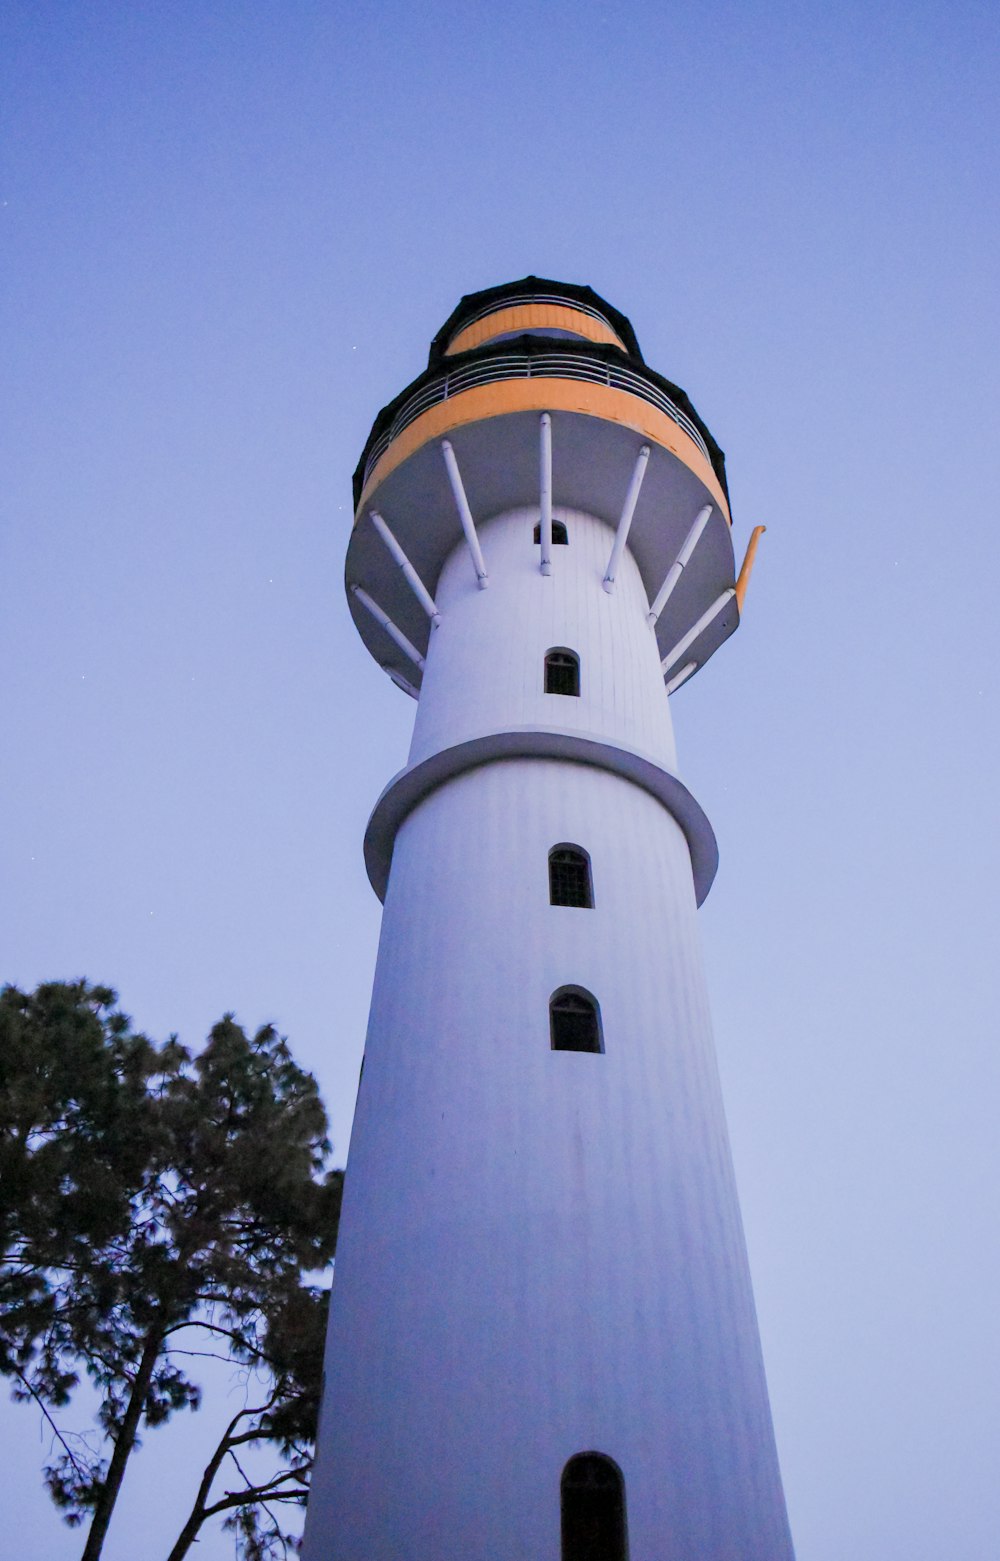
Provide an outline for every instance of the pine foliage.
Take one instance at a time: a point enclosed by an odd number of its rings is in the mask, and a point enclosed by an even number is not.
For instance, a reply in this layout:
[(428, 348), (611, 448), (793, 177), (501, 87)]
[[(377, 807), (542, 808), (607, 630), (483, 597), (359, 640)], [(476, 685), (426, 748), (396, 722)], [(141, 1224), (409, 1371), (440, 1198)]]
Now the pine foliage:
[[(129, 1459), (143, 1432), (200, 1403), (201, 1389), (188, 1370), (193, 1351), (216, 1354), (245, 1368), (249, 1398), (227, 1429), (207, 1469), (170, 1561), (182, 1561), (207, 1517), (227, 1518), (245, 1561), (269, 1561), (289, 1547), (277, 1509), (305, 1501), (315, 1431), (326, 1296), (307, 1281), (333, 1257), (343, 1175), (329, 1169), (326, 1115), (315, 1084), (271, 1025), (249, 1034), (228, 1015), (212, 1028), (203, 1051), (194, 1056), (173, 1037), (160, 1047), (134, 1031), (111, 989), (80, 983), (47, 983), (28, 995), (8, 986), (0, 996), (0, 1371), (12, 1379), (14, 1396), (40, 1405), (55, 1433), (58, 1451), (44, 1471), (49, 1491), (72, 1525), (90, 1521), (82, 1561), (97, 1561)], [(56, 1419), (84, 1373), (100, 1394), (99, 1441), (63, 1433)], [(271, 1443), (280, 1465), (266, 1481), (244, 1472), (241, 1449)], [(224, 1470), (232, 1471), (236, 1482), (218, 1494)]]

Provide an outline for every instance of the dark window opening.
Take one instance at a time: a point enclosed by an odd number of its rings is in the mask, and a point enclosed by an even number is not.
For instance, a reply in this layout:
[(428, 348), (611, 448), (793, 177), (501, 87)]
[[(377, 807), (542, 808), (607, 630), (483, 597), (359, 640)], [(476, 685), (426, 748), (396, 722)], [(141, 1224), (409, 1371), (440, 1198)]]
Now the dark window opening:
[(627, 1561), (627, 1549), (624, 1480), (616, 1465), (604, 1455), (592, 1452), (575, 1455), (566, 1465), (561, 1479), (561, 1505), (562, 1561)]
[(544, 687), (546, 693), (574, 696), (580, 696), (580, 669), (579, 658), (570, 650), (550, 650), (545, 658), (545, 676)]
[[(557, 520), (552, 520), (552, 545), (568, 545), (568, 536), (566, 524)], [(535, 524), (534, 533), (534, 544), (541, 544), (541, 522)]]
[(580, 332), (549, 326), (529, 327), (518, 330), (501, 332), (484, 340), (479, 345), (494, 345), (498, 343), (515, 340), (523, 336), (549, 338), (587, 342), (591, 340)]
[(593, 908), (593, 901), (590, 862), (586, 853), (574, 846), (558, 846), (549, 853), (550, 904), (583, 908)]
[(550, 999), (550, 1036), (552, 1049), (599, 1053), (603, 1051), (599, 1010), (596, 1001), (581, 988), (560, 988)]

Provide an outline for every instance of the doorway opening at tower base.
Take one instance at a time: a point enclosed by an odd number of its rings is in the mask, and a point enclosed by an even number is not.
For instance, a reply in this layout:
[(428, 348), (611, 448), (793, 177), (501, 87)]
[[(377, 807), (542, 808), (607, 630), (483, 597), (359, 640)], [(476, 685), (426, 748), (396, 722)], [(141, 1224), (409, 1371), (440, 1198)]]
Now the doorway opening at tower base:
[(619, 1467), (606, 1455), (595, 1452), (583, 1452), (572, 1457), (564, 1468), (561, 1481), (561, 1507), (562, 1561), (627, 1561), (627, 1536), (624, 1481)]

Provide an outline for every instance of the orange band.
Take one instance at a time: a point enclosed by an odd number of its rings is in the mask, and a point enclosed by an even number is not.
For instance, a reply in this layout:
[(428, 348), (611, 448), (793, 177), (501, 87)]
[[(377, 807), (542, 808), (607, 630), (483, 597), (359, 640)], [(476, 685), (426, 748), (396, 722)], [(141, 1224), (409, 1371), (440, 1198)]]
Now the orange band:
[(621, 389), (561, 378), (530, 377), (495, 382), (460, 392), (433, 406), (413, 421), (388, 447), (365, 482), (356, 516), (362, 516), (373, 492), (391, 472), (428, 441), (445, 437), (451, 429), (496, 416), (525, 411), (564, 411), (580, 413), (627, 427), (669, 450), (699, 478), (731, 526), (728, 503), (715, 472), (702, 450), (678, 424), (650, 403)]
[(621, 339), (605, 322), (572, 307), (553, 304), (541, 303), (518, 305), (499, 309), (460, 330), (446, 348), (446, 355), (472, 349), (499, 335), (548, 327), (569, 332), (595, 342), (612, 344), (625, 349)]

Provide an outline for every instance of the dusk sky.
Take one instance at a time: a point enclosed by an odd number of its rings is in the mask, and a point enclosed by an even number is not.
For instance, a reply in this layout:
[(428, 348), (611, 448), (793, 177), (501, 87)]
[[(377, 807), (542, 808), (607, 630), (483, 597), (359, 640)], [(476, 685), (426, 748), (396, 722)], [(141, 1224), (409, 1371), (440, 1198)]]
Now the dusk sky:
[[(354, 467), (376, 412), (425, 366), (428, 343), (463, 294), (530, 273), (590, 284), (631, 318), (648, 363), (684, 387), (726, 452), (738, 557), (754, 524), (766, 525), (740, 631), (673, 701), (683, 777), (715, 825), (722, 867), (701, 916), (719, 1053), (789, 1513), (799, 1561), (995, 1561), (1000, 1551), (1000, 1269), (997, 688), (998, 91), (1000, 12), (994, 4), (634, 4), (510, 0), (505, 4), (7, 2), (2, 27), (3, 435), (0, 981), (85, 977), (115, 986), (138, 1027), (197, 1046), (224, 1010), (252, 1027), (273, 1019), (321, 1084), (344, 1163), (381, 911), (365, 877), (360, 841), (372, 803), (405, 759), (414, 707), (371, 662), (352, 626), (342, 590)], [(210, 1410), (150, 1433), (128, 1474), (106, 1561), (161, 1561), (177, 1534), (210, 1433)], [(42, 1493), (39, 1417), (1, 1397), (5, 1532), (25, 1561), (74, 1561), (82, 1546)], [(214, 1534), (199, 1546), (200, 1561), (228, 1559), (232, 1542)]]

